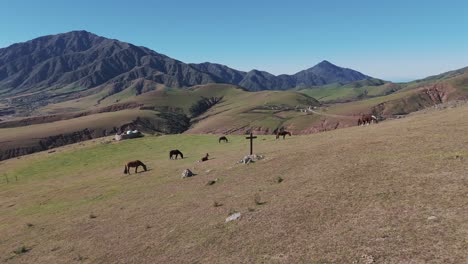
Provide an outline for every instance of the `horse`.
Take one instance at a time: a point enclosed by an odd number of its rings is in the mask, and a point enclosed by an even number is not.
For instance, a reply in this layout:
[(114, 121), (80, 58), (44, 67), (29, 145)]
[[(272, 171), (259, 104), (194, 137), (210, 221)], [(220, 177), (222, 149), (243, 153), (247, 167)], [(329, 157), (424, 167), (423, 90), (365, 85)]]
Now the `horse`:
[(375, 121), (376, 125), (378, 122), (377, 117), (373, 115), (369, 114), (365, 114), (367, 115), (362, 115), (360, 119), (358, 121), (358, 126), (367, 124), (371, 124)]
[(285, 131), (280, 131), (282, 132), (277, 132), (276, 137), (277, 140), (280, 136), (284, 136), (283, 137), (284, 140), (286, 135), (287, 135), (291, 136), (291, 132)]
[(208, 160), (209, 155), (207, 152), (206, 155), (203, 157), (202, 158), (199, 162), (203, 162)]
[(179, 154), (183, 160), (183, 156), (182, 152), (181, 152), (178, 150), (171, 150), (169, 154), (170, 158), (170, 159), (174, 159), (173, 158), (174, 155), (176, 160)]
[(144, 163), (139, 160), (134, 160), (136, 161), (131, 161), (126, 163), (125, 166), (124, 170), (124, 174), (130, 174), (130, 169), (131, 167), (135, 167), (135, 173), (137, 173), (138, 167), (141, 166), (143, 167), (144, 171), (147, 171), (147, 167)]
[(227, 137), (223, 136), (221, 136), (218, 141), (219, 141), (219, 144), (222, 140), (223, 141), (227, 143), (228, 143), (228, 141)]

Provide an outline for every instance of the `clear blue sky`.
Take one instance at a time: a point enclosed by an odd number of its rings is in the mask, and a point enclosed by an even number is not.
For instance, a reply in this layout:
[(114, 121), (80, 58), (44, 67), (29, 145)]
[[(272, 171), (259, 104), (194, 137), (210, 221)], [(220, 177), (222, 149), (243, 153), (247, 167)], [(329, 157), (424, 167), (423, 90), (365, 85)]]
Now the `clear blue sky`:
[(290, 74), (312, 66), (325, 59), (338, 65), (355, 69), (372, 76), (395, 81), (410, 80), (468, 66), (468, 0), (423, 1), (399, 0), (386, 1), (370, 0), (249, 1), (239, 0), (232, 1), (212, 0), (174, 1), (108, 0), (46, 0), (0, 0), (0, 47), (42, 36), (82, 29), (104, 36), (151, 48), (156, 51), (185, 62), (203, 62), (207, 61), (221, 63), (240, 70), (261, 69), (275, 74), (286, 73)]

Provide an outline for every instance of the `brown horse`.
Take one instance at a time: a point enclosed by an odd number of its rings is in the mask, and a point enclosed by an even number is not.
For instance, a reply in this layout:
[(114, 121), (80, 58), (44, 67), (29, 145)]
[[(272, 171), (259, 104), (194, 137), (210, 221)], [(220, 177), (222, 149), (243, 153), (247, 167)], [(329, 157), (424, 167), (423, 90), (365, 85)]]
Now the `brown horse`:
[(206, 155), (203, 157), (202, 158), (199, 162), (203, 162), (208, 160), (209, 155), (207, 152)]
[(358, 121), (358, 126), (362, 125), (371, 124), (375, 121), (376, 125), (378, 122), (377, 117), (373, 115), (369, 114), (364, 114), (366, 115), (362, 115), (360, 119)]
[(282, 132), (277, 132), (276, 137), (277, 140), (280, 136), (284, 136), (283, 137), (284, 140), (286, 135), (287, 135), (291, 136), (291, 132), (285, 131), (280, 131)]
[(223, 141), (227, 143), (228, 143), (228, 141), (227, 137), (223, 136), (222, 135), (219, 139), (219, 144), (222, 140)]
[(183, 160), (183, 156), (182, 152), (181, 152), (178, 150), (171, 150), (169, 154), (170, 158), (170, 159), (174, 159), (173, 158), (174, 155), (176, 160), (179, 154)]
[(135, 167), (135, 173), (137, 173), (138, 167), (141, 166), (143, 167), (144, 171), (147, 171), (147, 167), (144, 163), (139, 160), (134, 160), (136, 161), (131, 161), (126, 163), (125, 165), (124, 174), (130, 174), (130, 169), (131, 167)]

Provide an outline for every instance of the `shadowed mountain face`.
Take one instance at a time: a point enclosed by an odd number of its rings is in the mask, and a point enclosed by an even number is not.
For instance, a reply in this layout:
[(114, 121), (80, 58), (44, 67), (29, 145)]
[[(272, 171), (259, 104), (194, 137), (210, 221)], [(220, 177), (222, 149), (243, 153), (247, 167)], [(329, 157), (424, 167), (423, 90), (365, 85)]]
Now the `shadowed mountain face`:
[[(225, 83), (238, 85), (252, 91), (265, 90), (284, 90), (300, 86), (314, 86), (337, 82), (346, 83), (369, 78), (369, 77), (353, 70), (341, 68), (325, 61), (307, 70), (302, 71), (294, 75), (282, 75), (276, 76), (265, 72), (254, 70), (247, 72), (235, 70), (223, 65), (210, 63), (192, 64), (187, 64), (158, 53), (149, 49), (116, 40), (104, 38), (85, 31), (75, 31), (67, 33), (42, 37), (23, 43), (14, 44), (6, 48), (0, 49), (0, 97), (7, 97), (43, 91), (47, 91), (54, 95), (73, 94), (103, 85), (112, 85), (114, 94), (136, 80), (145, 80), (170, 87), (177, 88), (209, 83)], [(92, 93), (98, 93), (101, 89), (93, 89)]]
[(195, 69), (191, 66), (157, 53), (146, 48), (133, 45), (115, 40), (108, 39), (83, 31), (77, 31), (58, 35), (41, 37), (24, 43), (16, 44), (0, 50), (0, 95), (8, 96), (45, 90), (52, 91), (56, 89), (69, 86), (71, 91), (83, 90), (95, 87), (107, 83), (123, 83), (142, 78), (173, 87), (191, 86), (201, 83), (218, 82), (213, 76)]

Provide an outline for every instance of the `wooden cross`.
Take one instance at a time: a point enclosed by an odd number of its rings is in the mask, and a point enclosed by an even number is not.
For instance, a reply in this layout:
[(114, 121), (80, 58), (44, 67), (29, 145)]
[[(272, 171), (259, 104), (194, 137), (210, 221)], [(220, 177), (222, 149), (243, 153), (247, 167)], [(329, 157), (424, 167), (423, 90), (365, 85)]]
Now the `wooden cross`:
[(253, 135), (251, 132), (249, 137), (246, 137), (246, 139), (250, 139), (250, 155), (254, 154), (253, 153), (253, 139), (257, 138), (258, 137), (254, 136)]

